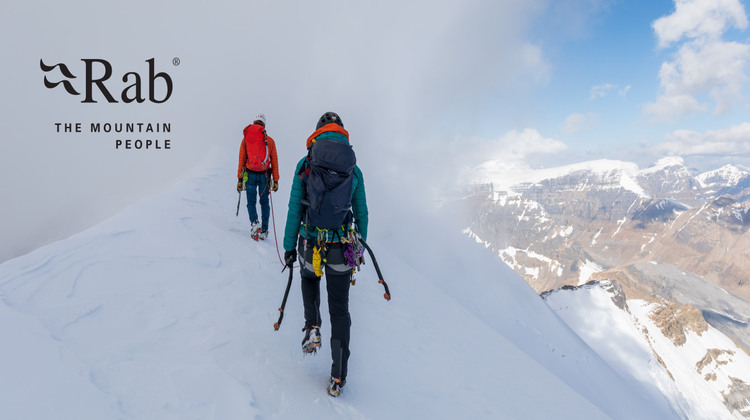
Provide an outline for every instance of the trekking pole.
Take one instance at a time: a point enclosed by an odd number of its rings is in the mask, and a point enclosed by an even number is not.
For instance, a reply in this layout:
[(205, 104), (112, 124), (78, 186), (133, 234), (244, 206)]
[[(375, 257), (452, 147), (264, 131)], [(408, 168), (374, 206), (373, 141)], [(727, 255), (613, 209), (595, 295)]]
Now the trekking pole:
[(241, 192), (242, 191), (238, 192), (238, 201), (236, 215), (238, 217), (240, 205), (241, 199)]
[[(289, 276), (288, 281), (282, 302), (281, 307), (278, 309), (280, 313), (278, 320), (274, 325), (274, 331), (278, 331), (279, 328), (283, 319), (285, 306), (292, 282), (294, 270), (289, 266)], [(285, 265), (282, 273), (288, 266)]]
[(372, 261), (379, 279), (378, 283), (383, 284), (385, 291), (384, 298), (389, 301), (391, 300), (391, 295), (388, 286), (383, 277), (375, 257), (372, 251), (368, 245), (360, 235), (359, 240), (363, 245), (368, 252)]

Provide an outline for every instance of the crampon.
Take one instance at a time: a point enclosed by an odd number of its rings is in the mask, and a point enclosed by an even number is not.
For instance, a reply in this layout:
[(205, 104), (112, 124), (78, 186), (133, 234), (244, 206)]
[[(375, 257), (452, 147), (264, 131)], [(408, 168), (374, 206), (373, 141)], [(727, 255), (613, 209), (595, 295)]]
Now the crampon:
[(311, 326), (313, 327), (303, 329), (305, 335), (302, 341), (302, 347), (303, 353), (308, 354), (315, 354), (321, 346), (321, 338), (320, 334), (319, 327), (315, 326)]

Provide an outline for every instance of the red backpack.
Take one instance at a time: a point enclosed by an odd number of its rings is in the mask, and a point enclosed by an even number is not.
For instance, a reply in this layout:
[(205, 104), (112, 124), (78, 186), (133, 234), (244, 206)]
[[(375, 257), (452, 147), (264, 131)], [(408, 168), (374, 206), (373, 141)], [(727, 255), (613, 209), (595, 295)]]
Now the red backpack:
[(244, 140), (247, 156), (246, 167), (252, 171), (261, 172), (269, 168), (270, 163), (266, 131), (264, 127), (257, 124), (247, 126), (244, 130)]

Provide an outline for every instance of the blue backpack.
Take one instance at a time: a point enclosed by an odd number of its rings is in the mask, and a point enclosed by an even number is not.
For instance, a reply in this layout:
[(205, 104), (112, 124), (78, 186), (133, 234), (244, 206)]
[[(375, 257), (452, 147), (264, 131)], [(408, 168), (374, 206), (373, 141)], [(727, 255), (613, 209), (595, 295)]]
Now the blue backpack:
[(307, 217), (307, 224), (322, 229), (337, 229), (351, 223), (352, 215), (353, 174), (356, 161), (355, 153), (349, 143), (326, 138), (314, 140), (308, 151), (308, 156), (300, 174), (305, 185), (306, 194), (301, 203), (306, 207)]

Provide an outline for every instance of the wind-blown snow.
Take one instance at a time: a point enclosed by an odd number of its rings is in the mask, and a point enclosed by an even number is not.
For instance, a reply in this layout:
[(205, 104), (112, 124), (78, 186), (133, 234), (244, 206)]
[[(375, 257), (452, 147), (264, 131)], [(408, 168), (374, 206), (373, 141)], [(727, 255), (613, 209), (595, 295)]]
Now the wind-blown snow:
[[(147, 419), (186, 419), (273, 418), (286, 419), (375, 418), (673, 418), (676, 414), (656, 396), (620, 376), (558, 318), (525, 282), (480, 245), (456, 232), (437, 231), (439, 224), (423, 214), (399, 214), (400, 224), (382, 222), (391, 202), (371, 196), (370, 242), (392, 291), (393, 301), (386, 302), (369, 259), (351, 291), (352, 337), (348, 383), (341, 397), (333, 400), (324, 393), (330, 367), (327, 316), (323, 324), (324, 350), (313, 357), (303, 357), (300, 349), (302, 314), (297, 272), (280, 331), (273, 330), (286, 281), (273, 239), (257, 243), (249, 240), (246, 216), (234, 217), (237, 195), (232, 189), (234, 149), (227, 160), (165, 193), (139, 202), (93, 228), (0, 265), (0, 335), (3, 339), (0, 367), (0, 410), (4, 418)], [(273, 196), (277, 227), (283, 226), (287, 192), (282, 188)]]

